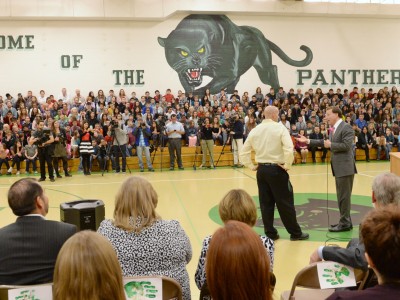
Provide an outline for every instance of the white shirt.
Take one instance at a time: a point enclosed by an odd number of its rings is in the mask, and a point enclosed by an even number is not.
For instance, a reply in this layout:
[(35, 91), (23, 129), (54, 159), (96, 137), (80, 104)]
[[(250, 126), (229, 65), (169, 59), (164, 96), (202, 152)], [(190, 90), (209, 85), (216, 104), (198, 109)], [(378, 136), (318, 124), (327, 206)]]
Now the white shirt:
[[(184, 131), (184, 127), (183, 127), (182, 123), (178, 122), (171, 122), (166, 125), (166, 131), (169, 132), (176, 131), (174, 130), (183, 132)], [(169, 134), (169, 138), (181, 138), (182, 136), (182, 135), (176, 132)]]

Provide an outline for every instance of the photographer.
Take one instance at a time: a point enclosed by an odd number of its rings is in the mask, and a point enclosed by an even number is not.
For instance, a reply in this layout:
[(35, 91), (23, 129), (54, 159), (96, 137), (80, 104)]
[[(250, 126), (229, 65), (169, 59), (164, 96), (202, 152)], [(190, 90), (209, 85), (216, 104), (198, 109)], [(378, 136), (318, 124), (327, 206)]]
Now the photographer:
[(243, 167), (243, 166), (239, 161), (239, 157), (241, 150), (243, 146), (243, 140), (244, 126), (242, 120), (237, 113), (233, 113), (229, 121), (231, 127), (230, 134), (230, 135), (232, 139), (232, 148), (234, 156), (234, 167)]
[(147, 165), (148, 165), (148, 169), (150, 172), (154, 172), (154, 170), (151, 161), (149, 146), (149, 140), (151, 136), (151, 133), (150, 128), (148, 128), (144, 122), (142, 122), (139, 127), (134, 129), (133, 133), (136, 139), (136, 151), (138, 158), (139, 162), (140, 172), (144, 172), (143, 157), (143, 152), (145, 153)]
[(70, 177), (73, 176), (68, 173), (68, 167), (66, 147), (66, 142), (67, 138), (65, 130), (60, 127), (60, 125), (59, 121), (55, 121), (52, 125), (52, 132), (55, 138), (54, 139), (53, 165), (56, 173), (57, 178), (62, 178), (62, 177), (59, 172), (58, 167), (58, 163), (59, 159), (61, 159), (63, 163), (63, 167), (64, 173), (66, 177)]
[(118, 121), (114, 120), (110, 122), (110, 125), (111, 129), (109, 133), (113, 137), (113, 141), (112, 152), (115, 158), (115, 169), (116, 173), (120, 173), (121, 170), (119, 157), (120, 158), (122, 155), (122, 173), (126, 173), (126, 155), (127, 151), (126, 149), (126, 145), (128, 142), (128, 137), (125, 131), (120, 128)]
[(50, 181), (53, 182), (55, 181), (52, 161), (53, 149), (52, 144), (54, 140), (53, 134), (48, 130), (44, 131), (44, 121), (40, 120), (37, 125), (37, 129), (33, 136), (33, 141), (38, 147), (38, 153), (40, 168), (40, 173), (41, 177), (40, 177), (39, 181), (45, 181), (46, 175), (45, 165), (47, 162), (47, 165)]
[(214, 147), (213, 134), (213, 128), (211, 127), (210, 120), (209, 118), (205, 118), (200, 130), (201, 130), (201, 146), (203, 155), (202, 159), (202, 163), (200, 166), (201, 169), (206, 164), (207, 152), (209, 153), (210, 157), (210, 164), (211, 168), (214, 168), (213, 145)]

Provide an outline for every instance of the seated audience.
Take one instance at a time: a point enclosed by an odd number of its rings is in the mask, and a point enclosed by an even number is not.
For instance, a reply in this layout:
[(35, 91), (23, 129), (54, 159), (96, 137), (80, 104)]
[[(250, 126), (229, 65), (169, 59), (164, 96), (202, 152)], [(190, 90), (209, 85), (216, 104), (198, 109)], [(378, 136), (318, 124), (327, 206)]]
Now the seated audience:
[(62, 247), (57, 258), (54, 273), (54, 278), (53, 299), (62, 300), (101, 300), (105, 299), (122, 300), (126, 299), (123, 288), (122, 273), (115, 251), (109, 241), (99, 234), (91, 231), (81, 231), (69, 239)]
[[(250, 195), (245, 191), (241, 189), (233, 189), (226, 194), (219, 204), (219, 213), (221, 220), (225, 223), (231, 220), (242, 222), (252, 227), (254, 226), (257, 220), (257, 212), (256, 207)], [(195, 275), (195, 280), (196, 284), (199, 289), (204, 285), (206, 281), (205, 265), (208, 251), (212, 236), (209, 236), (204, 239), (198, 264)], [(274, 244), (273, 240), (265, 236), (259, 236), (260, 239), (269, 257), (270, 267), (271, 273), (273, 269), (274, 253)]]
[(371, 135), (368, 131), (368, 127), (364, 126), (361, 131), (361, 132), (358, 137), (357, 148), (362, 149), (365, 151), (366, 161), (368, 162), (370, 161), (369, 156), (369, 152), (372, 148), (373, 144), (373, 139)]
[(24, 178), (11, 185), (8, 194), (8, 203), (14, 214), (18, 217), (16, 222), (0, 229), (0, 284), (25, 285), (38, 284), (52, 282), (55, 262), (58, 254), (62, 246), (67, 239), (76, 233), (76, 226), (70, 224), (46, 220), (45, 217), (47, 215), (49, 207), (49, 200), (42, 187), (36, 180), (28, 178)]
[(268, 256), (257, 234), (247, 224), (236, 221), (228, 221), (223, 228), (218, 229), (214, 234), (208, 251), (206, 269), (208, 280), (208, 286), (213, 300), (229, 300), (233, 299), (248, 300), (266, 300), (272, 299), (269, 280), (269, 261)]
[(361, 291), (337, 291), (326, 299), (330, 300), (341, 299), (363, 300), (376, 299), (395, 300), (400, 299), (400, 270), (398, 263), (400, 260), (400, 211), (398, 206), (389, 206), (383, 209), (378, 209), (370, 212), (364, 219), (362, 223), (360, 232), (365, 248), (365, 259), (378, 277), (378, 285)]
[[(322, 246), (313, 252), (310, 258), (310, 264), (317, 261), (326, 260), (337, 262), (357, 268), (365, 270), (369, 267), (364, 255), (365, 251), (364, 243), (358, 239), (353, 239), (348, 243), (347, 248), (343, 248), (336, 246)], [(400, 205), (400, 177), (392, 173), (384, 173), (375, 177), (372, 184), (372, 203), (374, 207), (381, 208), (393, 204)]]
[(174, 220), (162, 220), (155, 210), (158, 202), (158, 195), (150, 183), (142, 177), (128, 177), (123, 183), (116, 196), (114, 215), (114, 220), (104, 220), (100, 225), (98, 232), (107, 238), (111, 243), (115, 250), (122, 269), (123, 276), (143, 276), (162, 275), (173, 278), (181, 284), (183, 293), (183, 299), (187, 300), (191, 299), (190, 292), (189, 277), (185, 266), (192, 258), (192, 248), (188, 237), (178, 222)]

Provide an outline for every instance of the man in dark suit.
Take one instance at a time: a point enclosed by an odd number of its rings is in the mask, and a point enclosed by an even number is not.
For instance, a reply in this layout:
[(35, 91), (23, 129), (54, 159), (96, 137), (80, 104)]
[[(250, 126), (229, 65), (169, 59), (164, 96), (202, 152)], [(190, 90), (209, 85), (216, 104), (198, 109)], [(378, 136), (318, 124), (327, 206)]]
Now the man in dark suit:
[[(337, 262), (357, 268), (366, 270), (369, 267), (365, 257), (365, 248), (362, 242), (358, 238), (354, 238), (348, 243), (347, 248), (343, 248), (335, 246), (321, 246), (310, 255), (310, 264), (318, 261), (325, 260)], [(389, 205), (400, 205), (400, 177), (392, 173), (384, 173), (375, 177), (372, 184), (372, 203), (375, 208), (383, 208)]]
[[(325, 162), (326, 154), (327, 154), (327, 150), (325, 147), (315, 146), (311, 146), (310, 149), (312, 156), (313, 163), (315, 163), (316, 162), (315, 153), (318, 149), (319, 150), (323, 152), (321, 159), (322, 162)], [(314, 129), (314, 132), (310, 134), (309, 138), (313, 140), (323, 140), (324, 138), (323, 134), (320, 131), (320, 129), (317, 125)]]
[(304, 137), (296, 138), (301, 142), (307, 142), (311, 147), (315, 146), (329, 148), (331, 149), (331, 164), (332, 172), (335, 177), (338, 204), (340, 213), (340, 219), (338, 224), (332, 225), (329, 231), (336, 232), (350, 231), (353, 227), (350, 215), (351, 203), (351, 196), (354, 178), (354, 176), (357, 172), (353, 152), (354, 131), (351, 126), (342, 120), (342, 112), (338, 106), (327, 108), (325, 117), (331, 127), (331, 130), (329, 134), (329, 139), (325, 140), (311, 140)]
[(0, 229), (0, 284), (25, 285), (47, 283), (53, 281), (53, 273), (56, 260), (59, 251), (66, 240), (76, 232), (76, 226), (69, 224), (53, 221), (49, 221), (44, 218), (48, 212), (49, 205), (49, 201), (41, 186), (35, 179), (25, 178), (14, 183), (10, 188), (8, 194), (8, 203), (14, 214), (18, 216), (16, 222)]

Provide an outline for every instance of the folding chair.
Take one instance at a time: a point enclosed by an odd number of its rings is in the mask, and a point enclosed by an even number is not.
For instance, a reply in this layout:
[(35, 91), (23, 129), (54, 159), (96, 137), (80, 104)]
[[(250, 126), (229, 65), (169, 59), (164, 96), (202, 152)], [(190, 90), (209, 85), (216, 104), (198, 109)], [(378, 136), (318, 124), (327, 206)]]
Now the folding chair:
[[(8, 300), (8, 294), (9, 290), (16, 289), (24, 288), (29, 289), (33, 289), (36, 287), (44, 286), (48, 286), (48, 285), (52, 286), (52, 283), (48, 283), (48, 284), (29, 285), (0, 285), (0, 300)], [(51, 300), (53, 297), (51, 293), (46, 299), (42, 299), (45, 300)]]
[[(281, 295), (281, 300), (316, 300), (325, 299), (334, 293), (335, 289), (326, 289), (322, 290), (319, 283), (318, 275), (317, 266), (319, 262), (309, 265), (299, 271), (294, 279), (291, 290), (289, 291), (284, 291)], [(369, 271), (364, 271), (360, 269), (354, 269), (355, 277), (358, 289), (362, 289), (364, 286), (366, 280), (367, 280)], [(295, 291), (297, 286), (307, 288), (306, 290), (299, 290)]]
[(139, 276), (137, 277), (123, 277), (124, 281), (128, 280), (141, 281), (148, 279), (155, 278), (161, 278), (162, 280), (162, 299), (165, 300), (182, 300), (182, 289), (179, 283), (175, 280), (171, 278), (164, 276)]

